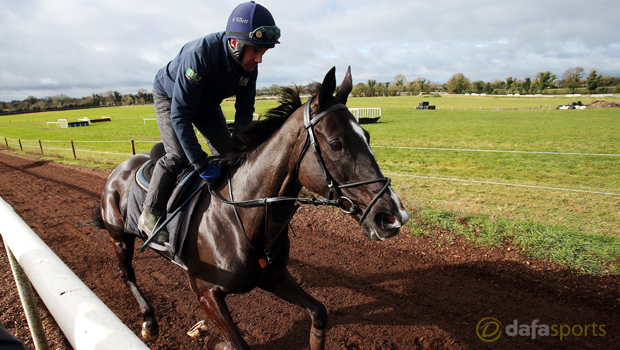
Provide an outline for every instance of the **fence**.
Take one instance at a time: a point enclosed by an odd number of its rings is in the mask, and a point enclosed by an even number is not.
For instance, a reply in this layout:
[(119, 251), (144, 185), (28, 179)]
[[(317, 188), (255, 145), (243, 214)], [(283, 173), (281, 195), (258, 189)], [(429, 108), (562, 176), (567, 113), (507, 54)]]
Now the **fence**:
[[(457, 152), (477, 152), (500, 153), (544, 154), (557, 155), (603, 156), (620, 157), (620, 154), (573, 153), (551, 152), (521, 151), (499, 150), (486, 150), (464, 149), (413, 147), (383, 146), (370, 146), (374, 148), (407, 149), (414, 150), (456, 151)], [(433, 178), (437, 180), (492, 184), (498, 185), (537, 188), (541, 188), (553, 190), (575, 192), (594, 193), (618, 196), (620, 194), (598, 191), (590, 191), (558, 188), (539, 186), (530, 186), (524, 185), (472, 180), (457, 179), (438, 177), (433, 177), (408, 174), (402, 174), (390, 173), (390, 175), (397, 176), (425, 178)], [(131, 147), (131, 153), (125, 153), (96, 150), (77, 149), (80, 152), (89, 152), (103, 154), (109, 154), (125, 156), (136, 155), (135, 143), (148, 143), (153, 144), (160, 141), (136, 141), (132, 140), (118, 141), (48, 141), (43, 142), (62, 142), (71, 144), (71, 149), (62, 149), (60, 150), (72, 151), (74, 159), (77, 159), (75, 143), (117, 143), (126, 144)], [(380, 116), (381, 113), (380, 108), (360, 108), (352, 110), (371, 110), (359, 112), (360, 118), (372, 118), (364, 116)], [(39, 146), (28, 146), (32, 148), (39, 148), (41, 154), (44, 154), (43, 145), (41, 140), (32, 140), (11, 139), (19, 144), (20, 150), (24, 151), (24, 147), (28, 147), (22, 142), (37, 142)], [(8, 138), (5, 138), (6, 147), (10, 149)], [(49, 147), (47, 149), (58, 150), (60, 148)]]
[[(58, 257), (27, 225), (0, 196), (0, 231), (10, 259), (13, 256), (30, 281), (74, 349), (82, 350), (87, 349), (107, 350), (124, 349), (149, 349), (146, 345), (128, 328), (117, 317)], [(47, 348), (45, 341), (35, 340), (38, 350)], [(34, 311), (24, 302), (27, 316)], [(28, 284), (28, 281), (15, 281), (19, 285)]]
[(377, 120), (381, 118), (381, 108), (349, 108), (349, 110), (353, 115), (359, 123), (361, 118), (362, 119), (375, 119)]
[[(74, 159), (78, 159), (77, 155), (78, 151), (82, 152), (104, 154), (109, 154), (126, 156), (135, 155), (136, 153), (136, 144), (143, 143), (151, 145), (161, 141), (138, 141), (132, 140), (110, 141), (88, 141), (60, 140), (27, 140), (7, 138), (5, 136), (4, 140), (7, 148), (15, 147), (15, 148), (19, 147), (20, 151), (25, 152), (27, 148), (36, 149), (42, 155), (47, 155), (44, 150), (61, 151), (71, 151)], [(105, 151), (98, 149), (76, 148), (76, 143), (85, 144), (109, 143), (126, 144), (127, 150), (132, 153)], [(48, 146), (44, 148), (42, 143), (51, 144), (65, 144), (70, 145), (71, 148), (67, 148)], [(142, 151), (148, 152), (150, 148)]]

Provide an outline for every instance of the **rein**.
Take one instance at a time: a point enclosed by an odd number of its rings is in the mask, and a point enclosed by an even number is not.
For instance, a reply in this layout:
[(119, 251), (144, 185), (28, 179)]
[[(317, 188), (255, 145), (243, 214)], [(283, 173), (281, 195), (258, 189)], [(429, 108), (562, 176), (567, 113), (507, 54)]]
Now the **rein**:
[[(265, 223), (266, 227), (269, 219), (269, 205), (285, 202), (289, 202), (303, 204), (311, 204), (317, 206), (340, 206), (341, 200), (336, 200), (318, 199), (314, 197), (309, 198), (287, 197), (271, 197), (259, 199), (242, 201), (234, 201), (232, 190), (231, 176), (228, 181), (230, 201), (223, 198), (214, 193), (211, 187), (207, 186), (212, 197), (225, 204), (233, 206), (236, 219), (246, 240), (252, 249), (260, 256), (259, 263), (263, 269), (269, 264), (271, 264), (277, 251), (272, 254), (272, 249), (279, 235), (270, 239), (267, 236), (265, 239), (266, 243), (262, 252), (252, 243), (247, 234), (238, 212), (237, 207), (251, 207), (266, 206), (265, 217)], [(272, 244), (267, 244), (268, 240)]]

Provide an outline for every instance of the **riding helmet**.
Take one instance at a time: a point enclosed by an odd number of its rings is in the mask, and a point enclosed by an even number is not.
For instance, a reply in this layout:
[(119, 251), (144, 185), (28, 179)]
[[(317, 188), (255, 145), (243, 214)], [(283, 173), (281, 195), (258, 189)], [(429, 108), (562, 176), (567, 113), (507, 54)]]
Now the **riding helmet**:
[(243, 49), (245, 45), (263, 48), (273, 48), (275, 44), (279, 44), (280, 30), (276, 25), (271, 13), (263, 6), (252, 1), (238, 5), (233, 11), (228, 20), (226, 31), (226, 35), (228, 39), (238, 39), (240, 44), (234, 49), (230, 44), (230, 40), (228, 46), (231, 53), (237, 62), (241, 61)]

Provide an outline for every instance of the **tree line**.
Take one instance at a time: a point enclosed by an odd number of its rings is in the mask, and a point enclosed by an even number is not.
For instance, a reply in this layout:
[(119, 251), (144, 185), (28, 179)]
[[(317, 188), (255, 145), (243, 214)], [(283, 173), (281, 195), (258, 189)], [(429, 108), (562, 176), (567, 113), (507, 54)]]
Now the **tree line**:
[[(539, 72), (533, 77), (527, 77), (523, 79), (512, 77), (486, 82), (479, 80), (473, 82), (462, 73), (455, 74), (445, 83), (437, 83), (422, 77), (409, 82), (403, 74), (397, 74), (392, 82), (381, 82), (371, 79), (366, 83), (358, 83), (352, 90), (352, 96), (394, 96), (443, 92), (461, 94), (465, 93), (492, 94), (507, 94), (568, 93), (584, 92), (591, 93), (620, 93), (620, 77), (605, 76), (592, 69), (587, 75), (583, 67), (574, 67), (566, 70), (560, 77), (548, 71)], [(139, 89), (136, 94), (121, 94), (117, 91), (110, 91), (80, 98), (73, 98), (63, 94), (42, 98), (31, 96), (21, 101), (0, 102), (0, 114), (37, 112), (54, 110), (148, 104), (153, 104), (153, 94), (145, 89)], [(281, 87), (275, 84), (270, 86), (257, 89), (257, 96), (277, 96)]]
[(403, 74), (397, 74), (392, 82), (381, 82), (371, 79), (366, 83), (358, 83), (352, 90), (352, 96), (389, 96), (434, 93), (440, 92), (460, 94), (466, 93), (491, 94), (515, 94), (592, 93), (620, 93), (620, 77), (605, 76), (593, 69), (586, 75), (583, 67), (574, 67), (566, 70), (560, 77), (548, 71), (539, 72), (533, 77), (528, 77), (521, 79), (510, 77), (503, 79), (496, 79), (491, 82), (486, 82), (479, 80), (473, 82), (462, 73), (455, 74), (445, 83), (440, 84), (423, 77), (419, 77), (409, 82)]
[[(8, 102), (0, 101), (0, 114), (25, 113), (85, 108), (120, 106), (141, 105), (153, 103), (153, 94), (145, 89), (139, 89), (136, 94), (122, 94), (117, 91), (110, 91), (103, 93), (94, 93), (90, 96), (75, 98), (70, 97), (65, 94), (60, 94), (53, 96), (41, 98), (30, 96), (23, 100), (15, 100)], [(279, 96), (281, 86), (275, 85), (257, 89), (257, 96)]]
[(110, 91), (103, 93), (94, 93), (90, 96), (78, 98), (73, 98), (63, 94), (42, 98), (37, 98), (32, 95), (21, 101), (16, 100), (9, 102), (4, 102), (0, 101), (0, 114), (37, 112), (57, 110), (84, 108), (120, 106), (147, 104), (153, 104), (153, 95), (145, 89), (139, 89), (136, 94), (122, 94), (117, 91)]

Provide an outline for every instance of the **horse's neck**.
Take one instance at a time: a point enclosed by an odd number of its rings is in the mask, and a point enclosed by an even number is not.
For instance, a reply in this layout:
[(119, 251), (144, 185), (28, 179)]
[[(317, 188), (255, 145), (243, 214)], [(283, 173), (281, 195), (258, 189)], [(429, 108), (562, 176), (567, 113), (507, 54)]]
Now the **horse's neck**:
[(300, 128), (294, 123), (285, 123), (280, 131), (258, 148), (255, 152), (237, 171), (233, 180), (239, 185), (233, 187), (243, 186), (248, 200), (252, 199), (277, 196), (297, 196), (301, 188), (295, 166), (299, 156), (299, 132), (295, 131)]
[[(250, 200), (273, 197), (297, 197), (302, 186), (296, 173), (296, 163), (299, 156), (298, 133), (292, 130), (289, 125), (287, 129), (281, 130), (257, 149), (254, 153), (235, 173), (232, 179), (232, 188), (235, 201)], [(257, 208), (253, 211), (241, 211), (240, 215), (247, 235), (252, 242), (262, 247), (258, 249), (272, 249), (276, 241), (283, 235), (288, 224), (296, 210), (296, 206), (291, 202), (286, 202), (285, 206), (270, 205), (271, 210), (267, 212), (267, 206)], [(254, 215), (248, 218), (243, 215)]]

